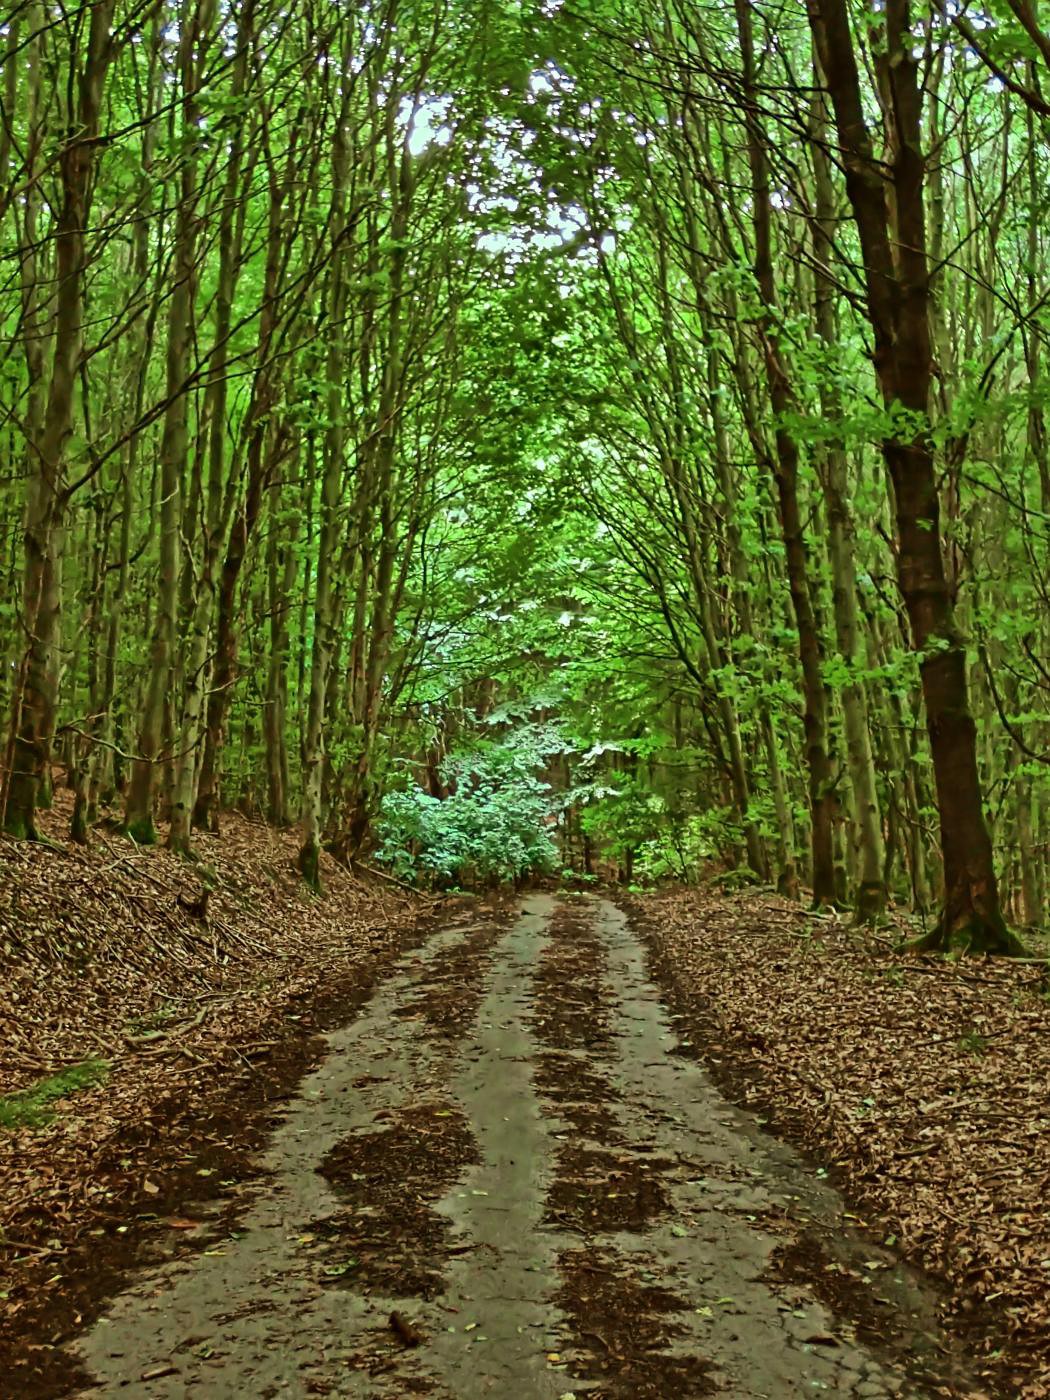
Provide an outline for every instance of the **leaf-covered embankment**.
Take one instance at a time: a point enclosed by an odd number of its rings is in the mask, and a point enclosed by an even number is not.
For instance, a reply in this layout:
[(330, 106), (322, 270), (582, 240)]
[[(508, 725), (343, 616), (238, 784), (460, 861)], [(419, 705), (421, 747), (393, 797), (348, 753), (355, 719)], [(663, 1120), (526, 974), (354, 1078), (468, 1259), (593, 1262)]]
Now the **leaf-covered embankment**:
[(1050, 1174), (1050, 1038), (1042, 972), (1031, 965), (989, 960), (948, 963), (901, 956), (889, 938), (865, 936), (835, 917), (815, 916), (784, 900), (755, 893), (726, 897), (694, 890), (668, 893), (632, 902), (659, 980), (713, 1072), (770, 1115), (778, 1130), (798, 1140), (835, 1174), (881, 1236), (892, 1235), (899, 1250), (949, 1284), (949, 1325), (978, 1335), (989, 1353), (1002, 1348), (1020, 1397), (1050, 1396), (1045, 1340), (1050, 1317), (1050, 1225), (1044, 1205)]
[[(99, 833), (88, 846), (52, 848), (0, 840), (0, 995), (6, 1012), (0, 1042), (0, 1095), (11, 1100), (70, 1065), (103, 1063), (105, 1076), (45, 1105), (50, 1119), (0, 1132), (0, 1374), (18, 1381), (20, 1396), (62, 1394), (67, 1378), (50, 1345), (87, 1317), (129, 1264), (177, 1251), (187, 1210), (256, 1171), (249, 1155), (269, 1130), (274, 1101), (290, 1091), (324, 1044), (313, 1032), (347, 1018), (406, 942), (416, 937), (430, 904), (362, 884), (325, 858), (325, 898), (310, 896), (295, 873), (296, 838), (230, 814), (221, 837), (197, 837), (200, 867), (160, 849), (139, 849), (116, 835)], [(215, 886), (204, 919), (193, 910), (203, 876)], [(43, 814), (57, 837), (69, 813)]]

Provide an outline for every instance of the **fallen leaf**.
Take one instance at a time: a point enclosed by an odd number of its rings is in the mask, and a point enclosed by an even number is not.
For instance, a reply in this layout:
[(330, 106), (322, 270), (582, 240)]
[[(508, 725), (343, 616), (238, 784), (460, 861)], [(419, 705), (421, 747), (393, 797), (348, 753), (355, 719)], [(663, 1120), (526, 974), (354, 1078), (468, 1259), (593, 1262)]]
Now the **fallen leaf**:
[(406, 1347), (414, 1347), (420, 1346), (424, 1339), (423, 1335), (415, 1325), (398, 1311), (393, 1311), (389, 1316), (388, 1322), (390, 1327)]

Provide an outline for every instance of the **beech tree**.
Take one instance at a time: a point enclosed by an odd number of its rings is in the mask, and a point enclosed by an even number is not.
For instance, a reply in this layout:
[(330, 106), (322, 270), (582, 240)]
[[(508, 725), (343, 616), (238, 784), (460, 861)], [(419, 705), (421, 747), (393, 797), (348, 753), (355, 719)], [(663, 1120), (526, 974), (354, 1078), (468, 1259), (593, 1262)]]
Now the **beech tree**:
[(957, 625), (952, 591), (944, 559), (938, 486), (929, 422), (934, 365), (931, 337), (930, 273), (926, 239), (922, 99), (908, 4), (892, 0), (885, 10), (885, 41), (874, 54), (887, 154), (876, 164), (866, 121), (849, 17), (842, 0), (821, 0), (809, 10), (816, 47), (834, 111), (848, 194), (862, 248), (867, 307), (874, 340), (873, 364), (893, 430), (882, 438), (882, 450), (895, 497), (898, 578), (916, 650), (921, 654), (920, 670), (937, 794), (945, 884), (944, 907), (939, 924), (924, 943), (945, 948), (960, 938), (969, 946), (1005, 951), (1013, 947), (1000, 907), (992, 846), (984, 815), (976, 746), (976, 728), (969, 702), (965, 640)]
[(1050, 811), (1050, 472), (1046, 412), (1045, 37), (1033, 11), (1011, 5), (976, 28), (964, 14), (921, 14), (894, 0), (874, 17), (834, 0), (788, 15), (763, 3), (500, 7), (378, 0), (357, 9), (220, 0), (111, 1), (69, 14), (25, 3), (3, 28), (0, 139), (0, 476), (2, 692), (7, 719), (0, 785), (4, 829), (34, 840), (54, 782), (71, 787), (70, 838), (88, 842), (98, 822), (197, 858), (231, 805), (301, 830), (300, 872), (319, 889), (321, 851), (436, 879), (481, 872), (513, 872), (516, 860), (466, 839), (480, 811), (527, 862), (553, 846), (521, 834), (542, 819), (566, 866), (633, 880), (698, 878), (713, 867), (876, 920), (890, 901), (913, 910), (921, 948), (1019, 951), (1014, 926), (1045, 922)]
[[(68, 18), (48, 37), (58, 50), (69, 78), (69, 93), (43, 92), (44, 33), (47, 22), (42, 7), (31, 6), (26, 17), (28, 57), (24, 87), (27, 114), (23, 171), (25, 194), (7, 199), (12, 208), (23, 206), (18, 224), (22, 301), (22, 331), (26, 353), (27, 399), (22, 425), (26, 453), (25, 566), (21, 613), (23, 644), (19, 678), (15, 685), (5, 792), (5, 827), (15, 835), (35, 836), (35, 804), (47, 774), (56, 715), (61, 613), (62, 570), (68, 501), (80, 483), (72, 478), (66, 453), (74, 425), (74, 400), (82, 353), (88, 224), (91, 208), (92, 182), (107, 75), (119, 40), (112, 31), (113, 3), (94, 5), (87, 24)], [(68, 102), (65, 130), (57, 150), (46, 154), (58, 175), (49, 253), (53, 263), (45, 273), (40, 252), (45, 115)], [(20, 51), (20, 30), (10, 32), (7, 63), (15, 63)], [(20, 96), (17, 80), (9, 80), (8, 92)]]

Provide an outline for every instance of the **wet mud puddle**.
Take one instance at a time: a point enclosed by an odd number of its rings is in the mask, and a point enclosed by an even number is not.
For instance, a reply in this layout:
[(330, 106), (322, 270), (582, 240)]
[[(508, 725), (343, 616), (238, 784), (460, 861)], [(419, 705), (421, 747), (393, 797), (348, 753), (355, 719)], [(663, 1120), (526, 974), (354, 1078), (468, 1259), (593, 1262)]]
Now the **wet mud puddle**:
[[(748, 1400), (824, 1393), (865, 1397), (969, 1394), (963, 1380), (941, 1390), (906, 1374), (890, 1350), (870, 1351), (805, 1283), (770, 1272), (773, 1251), (793, 1238), (790, 1220), (837, 1220), (842, 1203), (783, 1146), (761, 1134), (750, 1117), (723, 1100), (699, 1065), (682, 1054), (633, 930), (612, 904), (536, 895), (506, 928), (477, 919), (434, 936), (423, 952), (405, 958), (350, 1025), (330, 1035), (328, 1056), (286, 1107), (263, 1162), (265, 1170), (232, 1235), (195, 1256), (142, 1274), (75, 1347), (97, 1397), (396, 1397), (411, 1396), (551, 1400), (721, 1395)], [(939, 1352), (933, 1302), (891, 1259), (868, 1249), (864, 1262), (880, 1266), (879, 1297), (900, 1358)]]

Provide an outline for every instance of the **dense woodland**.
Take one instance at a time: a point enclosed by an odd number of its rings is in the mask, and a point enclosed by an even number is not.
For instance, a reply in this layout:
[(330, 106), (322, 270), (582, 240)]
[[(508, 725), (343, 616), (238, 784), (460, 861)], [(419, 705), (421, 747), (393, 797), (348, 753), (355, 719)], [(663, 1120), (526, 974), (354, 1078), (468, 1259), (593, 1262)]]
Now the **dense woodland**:
[(3, 826), (29, 839), (55, 782), (74, 789), (73, 840), (101, 821), (188, 854), (229, 805), (302, 830), (302, 875), (316, 885), (320, 849), (444, 883), (514, 876), (534, 867), (690, 880), (715, 866), (875, 918), (890, 898), (926, 916), (929, 942), (1019, 951), (1014, 928), (1045, 923), (1050, 842), (1050, 453), (1048, 439), (1050, 35), (1029, 0), (911, 9), (904, 0), (621, 4), (519, 0), (101, 0), (69, 6), (26, 0), (6, 6), (0, 91), (0, 477)]

